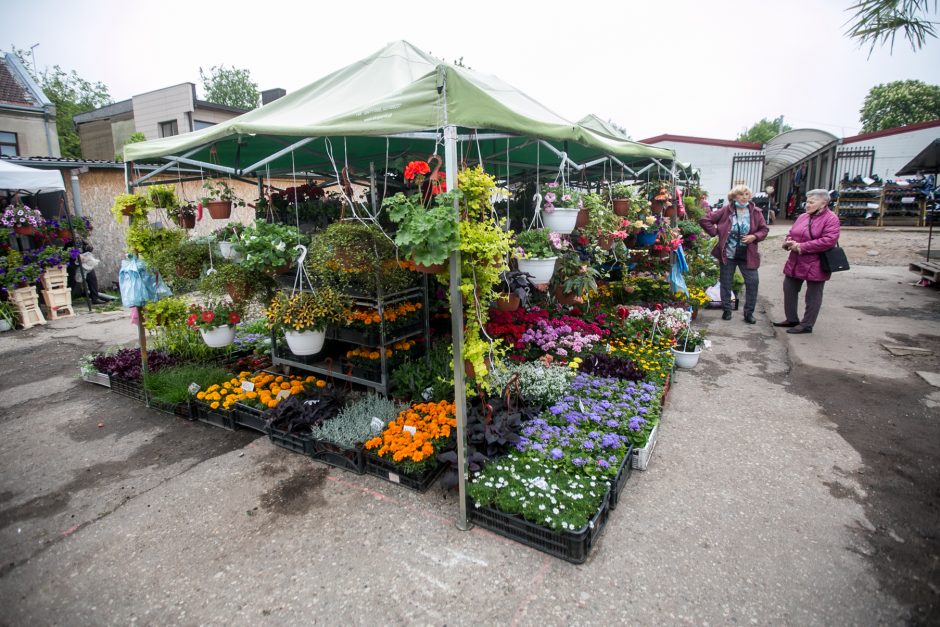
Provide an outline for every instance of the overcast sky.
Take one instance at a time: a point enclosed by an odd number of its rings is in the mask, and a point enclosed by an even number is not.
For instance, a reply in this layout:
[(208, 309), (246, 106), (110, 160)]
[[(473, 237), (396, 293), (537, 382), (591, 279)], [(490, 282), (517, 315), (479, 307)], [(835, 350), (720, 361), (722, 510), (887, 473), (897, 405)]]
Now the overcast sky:
[(0, 0), (0, 21), (5, 27), (0, 49), (35, 47), (35, 59), (40, 69), (57, 64), (90, 80), (106, 83), (115, 101), (170, 85), (193, 81), (200, 90), (199, 69), (221, 64), (249, 69), (260, 89), (283, 87), (289, 92), (372, 53), (393, 40), (403, 39), (450, 62), (460, 57), (473, 69), (497, 75), (573, 122), (591, 112), (622, 125), (635, 140), (665, 133), (732, 139), (758, 119), (782, 115), (795, 128), (814, 126), (844, 137), (859, 132), (858, 112), (869, 89), (877, 84), (905, 78), (940, 84), (940, 46), (935, 39), (916, 55), (899, 39), (892, 54), (880, 49), (871, 55), (843, 35), (852, 0), (679, 0), (561, 3), (476, 0), (472, 2), (301, 2), (117, 1)]

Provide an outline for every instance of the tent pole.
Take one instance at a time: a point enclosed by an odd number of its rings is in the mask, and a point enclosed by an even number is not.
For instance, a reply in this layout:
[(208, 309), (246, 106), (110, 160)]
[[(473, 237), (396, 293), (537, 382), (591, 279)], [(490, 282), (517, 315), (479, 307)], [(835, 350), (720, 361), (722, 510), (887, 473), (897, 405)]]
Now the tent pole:
[[(456, 432), (458, 460), (458, 492), (459, 514), (456, 525), (459, 530), (468, 530), (470, 526), (467, 521), (466, 484), (467, 467), (466, 448), (466, 388), (464, 366), (462, 352), (464, 337), (463, 331), (464, 323), (460, 288), (461, 276), (461, 255), (459, 249), (451, 255), (449, 273), (452, 326), (455, 408), (457, 424)], [(457, 189), (457, 127), (447, 125), (444, 129), (445, 149), (445, 165), (447, 190)], [(459, 221), (459, 207), (455, 198), (454, 203), (454, 219)]]

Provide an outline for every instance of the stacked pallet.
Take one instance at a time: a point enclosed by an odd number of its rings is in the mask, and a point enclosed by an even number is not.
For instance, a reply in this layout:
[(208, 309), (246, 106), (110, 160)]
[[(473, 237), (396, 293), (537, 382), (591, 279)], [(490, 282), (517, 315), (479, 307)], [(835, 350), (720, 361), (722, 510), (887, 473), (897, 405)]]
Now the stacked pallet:
[(42, 293), (49, 316), (51, 320), (75, 315), (72, 305), (71, 292), (67, 285), (67, 273), (65, 265), (46, 269), (41, 278), (43, 288)]
[(24, 329), (28, 329), (39, 324), (46, 324), (46, 320), (42, 312), (39, 307), (39, 297), (34, 286), (29, 286), (22, 288), (17, 288), (10, 291), (10, 298), (16, 307), (21, 324)]

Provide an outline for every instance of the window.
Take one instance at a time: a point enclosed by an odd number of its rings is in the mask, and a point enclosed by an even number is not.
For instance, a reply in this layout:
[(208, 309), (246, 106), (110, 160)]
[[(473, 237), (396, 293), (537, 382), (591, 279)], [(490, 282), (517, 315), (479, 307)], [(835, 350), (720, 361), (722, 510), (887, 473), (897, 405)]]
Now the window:
[(16, 133), (10, 132), (0, 131), (0, 155), (7, 156), (17, 156), (19, 153)]
[(166, 137), (178, 135), (178, 125), (176, 120), (170, 120), (172, 121), (161, 122), (159, 123), (160, 137)]
[(194, 130), (198, 130), (210, 127), (215, 125), (217, 123), (198, 120), (194, 120)]

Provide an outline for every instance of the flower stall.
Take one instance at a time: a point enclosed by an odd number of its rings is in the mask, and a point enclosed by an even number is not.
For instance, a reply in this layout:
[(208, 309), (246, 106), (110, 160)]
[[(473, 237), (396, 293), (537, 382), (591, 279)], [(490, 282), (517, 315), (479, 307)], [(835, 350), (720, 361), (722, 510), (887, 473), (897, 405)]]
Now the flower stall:
[[(195, 279), (208, 302), (163, 313), (160, 299), (141, 310), (155, 349), (173, 363), (137, 373), (141, 398), (172, 402), (165, 385), (175, 377), (190, 401), (190, 417), (230, 429), (245, 426), (265, 431), (275, 444), (359, 474), (369, 474), (422, 491), (444, 472), (458, 489), (458, 527), (475, 522), (569, 561), (584, 561), (634, 469), (647, 466), (672, 369), (675, 339), (692, 324), (686, 308), (701, 285), (692, 281), (680, 292), (667, 281), (678, 248), (698, 235), (655, 207), (673, 188), (658, 186), (653, 197), (638, 185), (621, 186), (615, 199), (608, 178), (617, 166), (623, 177), (642, 183), (640, 170), (669, 171), (672, 153), (601, 135), (568, 122), (494, 78), (438, 61), (404, 42), (396, 42), (360, 63), (239, 118), (194, 133), (127, 146), (129, 159), (159, 158), (201, 166), (218, 174), (213, 190), (224, 177), (256, 177), (261, 190), (254, 226), (229, 225), (205, 242), (183, 235), (153, 233), (135, 216), (135, 250), (175, 288)], [(316, 172), (335, 172), (335, 180), (300, 181), (289, 190), (275, 191), (263, 183), (268, 174)], [(526, 307), (504, 312), (495, 306), (508, 293), (525, 295)], [(184, 387), (179, 371), (202, 363), (201, 381)], [(200, 333), (225, 328), (223, 341), (193, 341)], [(265, 341), (241, 350), (258, 321)], [(146, 187), (150, 181), (127, 166), (132, 188)], [(355, 88), (355, 97), (334, 90), (338, 75)], [(339, 201), (332, 215), (325, 200), (332, 186)], [(418, 76), (391, 89), (388, 76)], [(690, 258), (690, 267), (704, 276), (712, 271)], [(300, 230), (301, 212), (309, 212), (308, 230)], [(647, 245), (638, 241), (646, 231), (654, 235)], [(650, 285), (632, 281), (641, 272)]]

